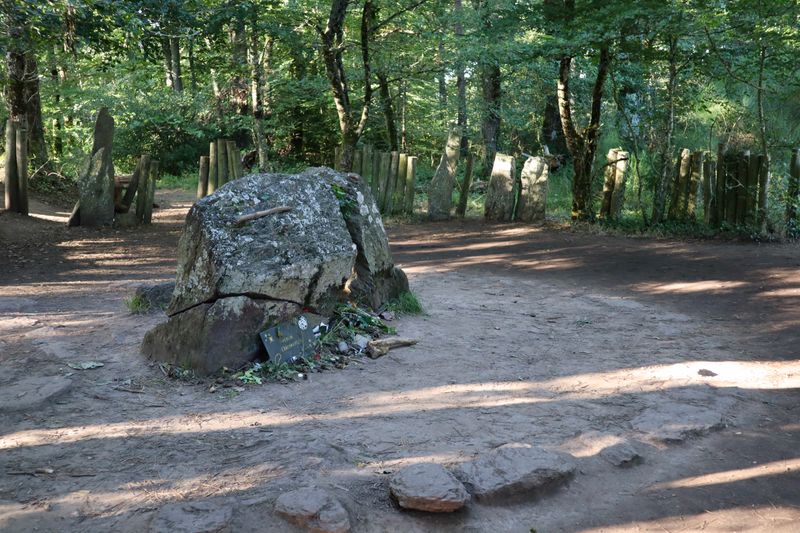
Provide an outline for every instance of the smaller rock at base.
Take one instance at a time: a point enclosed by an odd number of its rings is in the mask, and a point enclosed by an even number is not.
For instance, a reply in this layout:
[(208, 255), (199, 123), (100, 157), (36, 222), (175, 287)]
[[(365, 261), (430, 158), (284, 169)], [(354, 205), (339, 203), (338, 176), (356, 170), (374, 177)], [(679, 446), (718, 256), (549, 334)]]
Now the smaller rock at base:
[(227, 533), (231, 531), (230, 523), (232, 519), (232, 506), (220, 503), (216, 504), (209, 502), (183, 502), (170, 504), (161, 507), (155, 517), (150, 528), (150, 533)]
[(350, 521), (346, 510), (337, 499), (325, 490), (317, 488), (302, 488), (281, 495), (277, 500), (275, 506), (275, 512), (289, 521), (314, 533), (346, 533), (350, 531)]
[(346, 342), (342, 341), (339, 341), (337, 345), (337, 349), (339, 353), (346, 354), (349, 350), (349, 346)]
[(486, 501), (508, 500), (523, 496), (541, 496), (567, 482), (574, 474), (576, 467), (574, 459), (571, 455), (550, 451), (525, 444), (511, 443), (492, 450), (487, 455), (461, 465), (457, 475), (476, 499)]
[(642, 462), (642, 457), (633, 445), (627, 442), (620, 442), (620, 443), (604, 448), (599, 454), (601, 457), (614, 466), (623, 467), (630, 467), (638, 464)]
[(462, 508), (469, 501), (470, 497), (463, 485), (450, 472), (440, 465), (432, 463), (419, 463), (404, 468), (393, 476), (390, 483), (390, 490), (392, 495), (403, 508), (429, 512), (452, 512)]

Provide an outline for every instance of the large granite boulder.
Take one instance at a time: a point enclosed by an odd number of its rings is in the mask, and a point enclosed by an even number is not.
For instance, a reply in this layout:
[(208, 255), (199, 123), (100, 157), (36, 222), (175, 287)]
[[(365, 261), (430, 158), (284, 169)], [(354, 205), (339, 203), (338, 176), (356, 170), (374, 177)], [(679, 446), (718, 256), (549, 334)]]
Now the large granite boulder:
[[(257, 333), (297, 314), (304, 308), (323, 314), (330, 312), (337, 302), (350, 298), (375, 308), (409, 288), (403, 271), (394, 266), (381, 218), (368, 186), (357, 175), (340, 173), (326, 168), (311, 168), (300, 174), (257, 174), (230, 182), (195, 204), (189, 212), (179, 246), (178, 270), (175, 289), (167, 313), (170, 319), (147, 333), (142, 348), (143, 353), (158, 360), (169, 361), (210, 373), (224, 366), (236, 368), (262, 354)], [(281, 206), (291, 207), (289, 211), (279, 212), (244, 222), (236, 222), (239, 217)]]

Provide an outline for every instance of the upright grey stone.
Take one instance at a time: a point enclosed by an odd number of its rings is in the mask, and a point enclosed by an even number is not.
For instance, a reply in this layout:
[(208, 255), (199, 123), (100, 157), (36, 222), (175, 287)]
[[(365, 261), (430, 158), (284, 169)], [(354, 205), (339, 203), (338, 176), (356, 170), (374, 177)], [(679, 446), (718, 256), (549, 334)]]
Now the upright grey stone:
[(484, 215), (486, 220), (495, 221), (513, 221), (515, 197), (515, 185), (516, 167), (514, 158), (508, 155), (497, 153), (493, 164), (492, 173), (487, 190), (486, 195)]
[[(367, 184), (354, 174), (345, 174), (317, 167), (296, 175), (274, 174), (256, 174), (227, 183), (213, 194), (197, 201), (188, 214), (179, 245), (178, 272), (174, 294), (167, 311), (169, 320), (148, 332), (142, 345), (142, 353), (154, 359), (191, 367), (204, 373), (212, 373), (223, 366), (235, 368), (259, 355), (261, 348), (258, 333), (300, 313), (304, 307), (325, 315), (339, 302), (346, 299), (355, 300), (376, 308), (409, 289), (405, 273), (394, 265), (380, 214)], [(239, 223), (239, 217), (267, 210), (284, 205), (290, 209)]]
[(112, 150), (114, 131), (114, 121), (107, 108), (103, 107), (99, 112), (96, 120), (92, 152), (78, 182), (80, 197), (80, 224), (84, 226), (109, 226), (113, 224), (114, 216), (114, 171), (112, 159)]
[(428, 211), (430, 220), (449, 220), (452, 207), (452, 197), (460, 150), (461, 128), (453, 127), (449, 134), (445, 151), (428, 190)]
[(548, 183), (548, 164), (545, 158), (539, 157), (531, 157), (526, 160), (521, 173), (520, 192), (515, 219), (524, 222), (541, 222), (545, 221)]

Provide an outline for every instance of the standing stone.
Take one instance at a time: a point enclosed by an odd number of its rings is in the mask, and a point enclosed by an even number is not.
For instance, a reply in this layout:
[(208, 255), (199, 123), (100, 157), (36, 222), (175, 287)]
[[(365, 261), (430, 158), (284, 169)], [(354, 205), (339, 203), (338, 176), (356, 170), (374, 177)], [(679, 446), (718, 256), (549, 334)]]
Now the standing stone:
[(114, 121), (107, 108), (103, 107), (98, 114), (95, 125), (93, 147), (88, 161), (79, 179), (80, 205), (80, 224), (84, 226), (109, 226), (113, 224), (114, 216), (114, 171), (112, 159), (112, 148), (114, 132)]
[(569, 480), (575, 472), (575, 460), (569, 455), (550, 451), (524, 444), (505, 444), (493, 450), (487, 455), (461, 465), (458, 475), (468, 489), (477, 499), (487, 501), (505, 500), (527, 495), (539, 496), (551, 491)]
[(469, 501), (470, 497), (461, 482), (442, 466), (434, 463), (419, 463), (404, 468), (395, 474), (390, 481), (390, 490), (391, 494), (402, 508), (431, 512), (452, 512), (461, 508)]
[(616, 154), (614, 180), (614, 187), (612, 195), (610, 213), (613, 218), (618, 220), (621, 216), (625, 201), (625, 194), (627, 178), (627, 166), (629, 159), (629, 152), (618, 150)]
[(449, 134), (445, 150), (435, 174), (429, 186), (428, 193), (428, 215), (431, 220), (446, 220), (450, 218), (453, 192), (460, 151), (461, 128), (453, 127)]
[(290, 522), (315, 533), (346, 533), (350, 531), (350, 521), (346, 510), (336, 498), (325, 490), (317, 488), (303, 488), (282, 494), (277, 500), (275, 506), (275, 512)]
[(606, 219), (611, 218), (611, 208), (613, 193), (615, 185), (615, 178), (616, 164), (618, 149), (610, 149), (607, 155), (607, 162), (604, 168), (604, 181), (602, 201), (599, 215), (601, 219)]
[(515, 197), (515, 181), (516, 169), (514, 157), (497, 152), (493, 165), (492, 174), (487, 188), (484, 215), (486, 220), (502, 222), (513, 220)]
[(539, 157), (531, 157), (526, 160), (521, 173), (520, 195), (515, 219), (524, 222), (543, 222), (545, 219), (547, 194), (548, 164), (545, 158)]

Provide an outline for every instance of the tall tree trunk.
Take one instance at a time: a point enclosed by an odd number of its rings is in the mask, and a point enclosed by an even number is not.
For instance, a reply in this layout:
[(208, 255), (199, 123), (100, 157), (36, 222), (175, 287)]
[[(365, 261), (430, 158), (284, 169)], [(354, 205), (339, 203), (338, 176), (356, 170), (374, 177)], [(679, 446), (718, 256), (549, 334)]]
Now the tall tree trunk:
[(165, 82), (167, 87), (174, 89), (174, 71), (172, 63), (172, 53), (170, 45), (170, 41), (168, 37), (162, 37), (161, 39), (162, 54), (164, 62), (165, 74)]
[(378, 81), (379, 91), (381, 98), (381, 104), (386, 124), (386, 130), (390, 148), (391, 151), (398, 151), (398, 137), (395, 113), (393, 102), (388, 80), (385, 73), (381, 71), (376, 73), (376, 77)]
[[(463, 62), (459, 60), (456, 66), (457, 109), (457, 124), (460, 128), (462, 133), (460, 144), (461, 157), (466, 157), (468, 152), (467, 115), (466, 86), (465, 68)], [(461, 41), (464, 34), (462, 23), (458, 20), (454, 27), (454, 31), (457, 41)], [(462, 0), (454, 0), (454, 10), (457, 17), (460, 17), (462, 13)]]
[(195, 94), (197, 93), (197, 80), (195, 64), (194, 47), (194, 37), (190, 35), (188, 42), (188, 63), (190, 80), (192, 93)]
[(603, 46), (600, 50), (596, 77), (592, 92), (591, 113), (588, 125), (579, 134), (572, 114), (570, 84), (572, 56), (564, 56), (560, 62), (558, 86), (558, 99), (561, 121), (567, 147), (573, 159), (574, 176), (572, 190), (572, 220), (592, 220), (594, 215), (591, 192), (593, 163), (598, 143), (603, 89), (610, 61), (609, 47)]
[(360, 43), (364, 77), (364, 97), (359, 111), (353, 108), (343, 59), (344, 39), (344, 23), (349, 0), (333, 0), (326, 29), (318, 28), (322, 43), (321, 51), (322, 57), (338, 114), (342, 146), (340, 168), (348, 172), (352, 170), (355, 147), (366, 125), (372, 96), (372, 89), (370, 79), (371, 68), (370, 63), (369, 46), (375, 13), (372, 0), (365, 0), (362, 11)]
[(501, 74), (500, 67), (496, 65), (484, 65), (481, 70), (482, 92), (484, 109), (481, 129), (484, 147), (483, 176), (489, 178), (497, 149), (497, 141), (501, 120), (499, 112), (501, 93)]
[(657, 224), (663, 221), (667, 213), (666, 208), (666, 201), (670, 177), (673, 175), (672, 156), (672, 144), (675, 120), (675, 94), (677, 86), (678, 72), (677, 58), (678, 48), (678, 37), (670, 36), (668, 40), (669, 54), (669, 70), (667, 86), (667, 114), (665, 122), (664, 141), (660, 155), (660, 172), (655, 185), (651, 223)]
[(170, 36), (169, 41), (171, 61), (170, 60), (171, 69), (172, 87), (174, 91), (179, 93), (183, 91), (183, 86), (181, 62), (179, 38)]
[(266, 73), (270, 67), (271, 57), (274, 41), (271, 37), (267, 37), (262, 51), (259, 51), (260, 37), (254, 20), (250, 30), (248, 48), (248, 61), (250, 68), (250, 82), (251, 88), (250, 93), (252, 114), (254, 123), (253, 134), (258, 155), (258, 169), (263, 172), (267, 170), (268, 158), (268, 140), (265, 132), (264, 121), (268, 112), (266, 96), (267, 89), (266, 84)]

